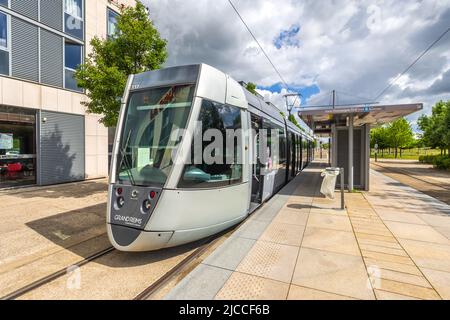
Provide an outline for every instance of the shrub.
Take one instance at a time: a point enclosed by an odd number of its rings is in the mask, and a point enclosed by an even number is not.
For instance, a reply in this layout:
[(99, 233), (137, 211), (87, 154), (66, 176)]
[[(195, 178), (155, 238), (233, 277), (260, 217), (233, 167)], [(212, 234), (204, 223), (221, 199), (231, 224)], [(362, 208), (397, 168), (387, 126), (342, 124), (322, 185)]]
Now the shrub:
[(446, 169), (450, 169), (450, 157), (448, 156), (436, 156), (433, 162), (433, 166), (439, 169), (443, 169), (442, 170)]
[(419, 161), (423, 163), (431, 164), (436, 168), (444, 170), (445, 169), (450, 170), (450, 156), (446, 155), (428, 155), (424, 156), (419, 156)]

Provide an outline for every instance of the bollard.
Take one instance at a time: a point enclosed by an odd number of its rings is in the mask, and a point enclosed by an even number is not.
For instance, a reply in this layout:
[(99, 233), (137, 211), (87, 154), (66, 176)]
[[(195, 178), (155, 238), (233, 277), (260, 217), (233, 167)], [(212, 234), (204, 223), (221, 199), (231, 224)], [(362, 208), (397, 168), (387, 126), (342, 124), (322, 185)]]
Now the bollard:
[(344, 168), (340, 168), (340, 175), (341, 199), (341, 210), (343, 210), (345, 209), (344, 192)]

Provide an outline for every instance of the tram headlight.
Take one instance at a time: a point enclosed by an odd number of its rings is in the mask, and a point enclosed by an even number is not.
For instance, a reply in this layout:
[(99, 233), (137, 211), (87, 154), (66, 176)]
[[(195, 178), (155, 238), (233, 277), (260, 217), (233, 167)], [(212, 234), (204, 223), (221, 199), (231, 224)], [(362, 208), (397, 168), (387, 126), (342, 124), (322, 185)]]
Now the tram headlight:
[(144, 212), (146, 212), (150, 210), (151, 208), (151, 204), (150, 200), (147, 199), (143, 201), (142, 208)]
[(118, 208), (122, 208), (125, 202), (124, 198), (122, 197), (118, 197), (117, 200), (117, 204)]

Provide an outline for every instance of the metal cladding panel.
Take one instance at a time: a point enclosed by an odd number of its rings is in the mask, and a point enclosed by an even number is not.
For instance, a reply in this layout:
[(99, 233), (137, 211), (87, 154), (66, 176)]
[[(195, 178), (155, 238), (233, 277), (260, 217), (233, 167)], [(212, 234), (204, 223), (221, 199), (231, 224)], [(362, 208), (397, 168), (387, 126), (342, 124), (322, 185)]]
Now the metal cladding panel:
[(150, 71), (134, 75), (133, 81), (130, 89), (141, 89), (150, 87), (154, 87), (179, 84), (196, 83), (199, 75), (200, 65), (187, 65), (189, 66), (173, 67)]
[(53, 112), (41, 111), (40, 136), (40, 164), (38, 181), (40, 185), (44, 185), (68, 182), (84, 180), (85, 176), (85, 125), (84, 116)]
[(38, 82), (39, 80), (39, 66), (38, 59), (39, 55), (38, 48), (38, 27), (18, 19), (12, 16), (11, 21), (12, 26), (11, 30), (12, 38), (11, 52), (12, 66), (12, 76)]
[(40, 22), (59, 31), (63, 31), (63, 23), (62, 19), (63, 13), (62, 7), (63, 8), (62, 0), (40, 0)]
[(247, 90), (248, 89), (243, 88), (243, 89), (247, 102), (257, 108), (259, 110), (261, 110), (261, 106), (260, 101), (257, 96)]
[[(344, 184), (348, 184), (348, 174), (349, 170), (348, 163), (348, 151), (349, 153), (348, 144), (348, 130), (341, 130), (337, 129), (337, 163), (338, 167), (343, 167), (345, 171), (344, 180)], [(353, 159), (353, 180), (355, 186), (361, 186), (361, 148), (362, 130), (358, 129), (354, 129), (354, 141), (353, 143), (354, 147), (353, 151), (354, 155)]]
[[(39, 0), (11, 0), (11, 9), (16, 12), (34, 20), (38, 21), (38, 6)], [(56, 1), (52, 1), (50, 2), (54, 2)]]
[(57, 86), (62, 87), (63, 85), (63, 41), (62, 37), (42, 29), (41, 30), (41, 82), (45, 84)]
[(227, 77), (226, 99), (226, 103), (231, 105), (238, 106), (238, 107), (246, 109), (248, 105), (242, 86), (240, 84), (230, 77)]
[(227, 76), (222, 72), (206, 64), (202, 64), (201, 66), (199, 83), (197, 90), (197, 96), (211, 100), (221, 103), (226, 103), (226, 98)]

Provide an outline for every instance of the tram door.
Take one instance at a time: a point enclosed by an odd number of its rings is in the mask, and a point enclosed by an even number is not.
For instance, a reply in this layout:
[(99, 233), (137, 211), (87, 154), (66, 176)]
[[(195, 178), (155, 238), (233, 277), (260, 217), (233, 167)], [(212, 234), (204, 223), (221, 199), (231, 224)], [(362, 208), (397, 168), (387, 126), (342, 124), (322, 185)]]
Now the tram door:
[(261, 203), (262, 199), (262, 190), (263, 178), (261, 175), (261, 165), (259, 151), (260, 138), (259, 131), (261, 127), (261, 118), (255, 114), (251, 114), (251, 123), (253, 147), (253, 152), (252, 175), (252, 183), (251, 206), (251, 210), (257, 207)]

